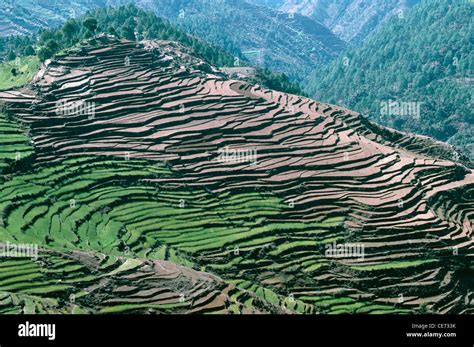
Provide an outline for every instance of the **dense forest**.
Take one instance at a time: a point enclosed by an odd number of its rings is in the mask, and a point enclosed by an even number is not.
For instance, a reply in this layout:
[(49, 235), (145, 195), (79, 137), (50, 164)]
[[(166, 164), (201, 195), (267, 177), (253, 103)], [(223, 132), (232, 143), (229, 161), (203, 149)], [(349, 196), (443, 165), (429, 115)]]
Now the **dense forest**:
[(289, 0), (247, 0), (253, 3), (271, 7), (289, 13), (298, 13), (310, 17), (323, 24), (344, 41), (354, 45), (359, 45), (374, 32), (384, 25), (387, 19), (394, 15), (402, 13), (421, 1), (419, 0), (305, 0), (301, 1)]
[[(244, 56), (240, 55), (235, 56), (218, 47), (179, 29), (167, 20), (159, 17), (152, 13), (138, 8), (133, 5), (128, 5), (115, 8), (107, 8), (90, 11), (80, 18), (67, 20), (62, 27), (42, 30), (35, 34), (27, 36), (13, 36), (0, 39), (0, 56), (2, 61), (11, 61), (17, 57), (37, 55), (41, 61), (49, 59), (62, 50), (73, 46), (88, 38), (100, 33), (106, 33), (131, 40), (156, 39), (177, 41), (193, 50), (195, 54), (217, 67), (232, 66), (239, 64), (252, 65)], [(268, 69), (258, 68), (256, 76), (252, 81), (277, 90), (298, 94), (303, 94), (297, 83), (291, 82), (285, 74), (272, 72)]]
[(158, 15), (167, 18), (184, 30), (218, 46), (235, 55), (243, 54), (256, 65), (274, 71), (283, 72), (289, 76), (291, 80), (300, 81), (318, 64), (325, 64), (339, 55), (346, 47), (346, 43), (340, 39), (321, 23), (310, 18), (297, 14), (290, 15), (267, 7), (259, 6), (243, 0), (155, 0), (146, 4), (151, 9)]
[[(460, 147), (468, 154), (472, 154), (473, 130), (473, 69), (474, 65), (473, 28), (474, 7), (466, 2), (451, 0), (429, 0), (419, 4), (403, 15), (393, 17), (385, 27), (371, 37), (360, 47), (355, 47), (327, 66), (316, 69), (307, 82), (308, 93), (317, 100), (339, 104), (368, 115), (372, 119), (381, 124), (410, 132), (428, 135)], [(405, 112), (403, 105), (417, 105), (420, 112)], [(386, 112), (387, 104), (391, 109)]]
[(91, 11), (79, 19), (69, 19), (61, 28), (41, 30), (37, 35), (27, 36), (13, 36), (0, 41), (0, 52), (5, 52), (7, 61), (13, 59), (20, 54), (30, 55), (34, 54), (33, 46), (35, 45), (38, 56), (43, 61), (50, 58), (62, 49), (70, 47), (84, 39), (92, 37), (95, 33), (108, 33), (131, 40), (154, 39), (173, 40), (193, 49), (197, 55), (203, 57), (212, 64), (218, 66), (232, 66), (235, 57), (224, 51), (178, 29), (166, 20), (158, 17), (152, 13), (139, 9), (132, 5), (128, 5), (115, 8), (100, 9)]

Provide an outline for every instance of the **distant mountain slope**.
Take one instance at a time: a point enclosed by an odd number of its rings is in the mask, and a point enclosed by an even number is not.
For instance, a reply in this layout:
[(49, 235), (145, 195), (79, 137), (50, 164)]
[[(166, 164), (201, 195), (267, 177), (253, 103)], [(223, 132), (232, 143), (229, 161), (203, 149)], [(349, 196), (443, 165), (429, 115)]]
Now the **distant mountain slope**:
[(473, 113), (474, 45), (472, 41), (474, 6), (467, 3), (453, 0), (432, 0), (425, 1), (406, 12), (403, 18), (393, 17), (388, 24), (361, 46), (348, 51), (345, 55), (327, 66), (316, 69), (308, 80), (307, 88), (310, 95), (319, 100), (341, 104), (363, 113), (379, 123), (402, 130), (431, 136), (460, 146), (474, 159), (474, 117)]
[[(32, 151), (20, 152), (28, 157), (0, 159), (6, 163), (0, 176), (0, 239), (17, 243), (33, 243), (47, 250), (40, 265), (25, 259), (16, 273), (9, 258), (0, 257), (0, 312), (41, 312), (236, 313), (255, 312), (278, 313), (411, 313), (431, 311), (441, 313), (473, 313), (472, 283), (474, 171), (444, 158), (449, 157), (449, 147), (425, 138), (403, 134), (374, 125), (354, 111), (226, 78), (214, 70), (200, 70), (204, 62), (178, 43), (167, 41), (129, 41), (101, 35), (63, 52), (41, 68), (35, 79), (21, 89), (0, 92), (12, 149), (26, 139), (12, 131), (12, 123), (20, 123), (27, 131)], [(3, 142), (7, 138), (0, 128)]]
[(93, 8), (105, 7), (109, 1), (107, 0), (76, 0), (72, 1), (64, 0), (2, 0), (0, 3), (0, 37), (15, 35), (32, 33), (42, 29), (59, 26), (68, 19), (78, 16)]
[[(31, 0), (20, 0), (15, 6), (14, 14), (6, 16), (4, 20), (0, 22), (3, 27), (1, 36), (29, 32), (49, 26), (57, 26), (69, 18), (77, 16), (87, 9), (102, 7), (107, 4), (111, 6), (133, 3), (140, 7), (152, 10), (158, 15), (174, 22), (181, 28), (223, 48), (236, 56), (243, 56), (261, 66), (280, 72), (284, 72), (294, 79), (302, 79), (316, 65), (328, 62), (346, 48), (346, 44), (325, 27), (312, 19), (297, 15), (291, 18), (286, 14), (264, 7), (251, 4), (241, 0), (206, 1), (198, 0), (81, 0), (76, 3), (63, 0), (56, 2), (40, 2), (44, 6), (30, 5)], [(0, 11), (6, 14), (12, 12), (12, 6), (7, 6)]]
[[(38, 34), (20, 35), (0, 38), (0, 61), (9, 61), (0, 68), (0, 76), (6, 83), (0, 83), (0, 89), (4, 89), (4, 85), (9, 86), (12, 81), (18, 80), (18, 74), (22, 72), (20, 68), (21, 57), (38, 55), (42, 62), (54, 56), (57, 52), (71, 47), (95, 33), (108, 33), (131, 40), (154, 39), (174, 40), (193, 50), (193, 54), (200, 57), (218, 67), (232, 67), (229, 71), (240, 68), (233, 65), (246, 66), (254, 72), (250, 75), (242, 78), (250, 82), (257, 83), (276, 90), (298, 94), (304, 94), (299, 85), (289, 79), (286, 75), (255, 66), (244, 57), (239, 58), (234, 56), (215, 45), (210, 44), (197, 36), (189, 34), (178, 28), (173, 24), (150, 11), (146, 11), (131, 4), (130, 5), (92, 10), (86, 14), (75, 19), (68, 19), (64, 25), (53, 29), (44, 29)], [(96, 27), (93, 32), (86, 27), (85, 22), (95, 19)], [(211, 67), (203, 65), (202, 70)], [(23, 74), (23, 81), (28, 75)]]
[(315, 19), (322, 23), (334, 32), (337, 36), (346, 41), (355, 44), (362, 42), (373, 32), (379, 28), (391, 17), (395, 15), (403, 16), (406, 9), (421, 1), (419, 0), (251, 0), (251, 2), (273, 7), (285, 12), (301, 14)]
[(237, 55), (242, 54), (258, 64), (276, 71), (284, 72), (294, 78), (300, 78), (306, 75), (310, 69), (316, 65), (325, 63), (337, 56), (347, 45), (321, 24), (307, 17), (296, 15), (292, 18), (288, 15), (263, 6), (259, 6), (240, 0), (207, 1), (195, 0), (179, 0), (170, 2), (166, 0), (137, 0), (138, 5), (154, 10), (158, 15), (168, 18), (184, 29), (220, 46)]

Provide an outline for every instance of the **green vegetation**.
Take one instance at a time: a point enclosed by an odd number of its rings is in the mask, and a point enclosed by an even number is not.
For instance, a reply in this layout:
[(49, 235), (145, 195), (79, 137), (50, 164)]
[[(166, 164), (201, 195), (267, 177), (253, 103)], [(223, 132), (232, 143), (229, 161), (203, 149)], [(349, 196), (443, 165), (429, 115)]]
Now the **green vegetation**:
[[(35, 49), (40, 62), (54, 57), (58, 52), (76, 45), (85, 39), (89, 38), (98, 33), (106, 33), (132, 40), (152, 40), (156, 39), (176, 41), (192, 49), (195, 55), (207, 61), (212, 65), (219, 67), (234, 66), (237, 60), (241, 64), (253, 65), (238, 51), (231, 50), (238, 58), (218, 47), (210, 44), (195, 36), (186, 33), (165, 19), (158, 17), (152, 13), (139, 9), (132, 5), (128, 5), (115, 8), (100, 9), (91, 11), (79, 19), (68, 19), (61, 28), (42, 30), (37, 35), (25, 36), (16, 36), (0, 39), (0, 57), (5, 61), (11, 60), (18, 56), (28, 56), (34, 54)], [(272, 89), (295, 94), (303, 94), (298, 84), (290, 81), (284, 73), (274, 73), (267, 69), (258, 68), (256, 75), (255, 82)], [(5, 88), (12, 86), (19, 86), (28, 80), (26, 75), (23, 80), (14, 85), (5, 83)], [(11, 63), (9, 62), (5, 65), (7, 70)]]
[(353, 267), (354, 269), (364, 271), (386, 270), (387, 269), (400, 269), (417, 266), (437, 261), (434, 259), (420, 259), (422, 260), (402, 261), (394, 261), (381, 264), (377, 265), (367, 266), (357, 266)]
[(29, 138), (24, 133), (17, 123), (12, 120), (8, 120), (4, 114), (0, 112), (0, 173), (6, 172), (14, 163), (18, 164), (29, 158), (33, 153), (33, 149), (29, 142)]
[[(473, 101), (474, 91), (472, 87), (474, 62), (474, 53), (472, 37), (474, 7), (467, 2), (452, 0), (428, 0), (415, 6), (404, 14), (402, 18), (395, 16), (382, 28), (359, 47), (355, 47), (327, 66), (316, 69), (307, 81), (306, 91), (317, 100), (339, 104), (367, 115), (378, 123), (405, 131), (427, 135), (457, 145), (468, 152), (472, 150), (472, 140), (474, 133)], [(420, 104), (420, 114), (403, 112), (382, 113), (382, 103), (393, 102), (414, 102)]]
[(316, 65), (325, 63), (333, 59), (346, 47), (346, 43), (341, 40), (322, 24), (307, 17), (297, 15), (291, 18), (285, 13), (261, 6), (257, 6), (248, 1), (238, 0), (220, 1), (184, 0), (179, 1), (157, 0), (148, 7), (158, 15), (168, 19), (176, 24), (180, 28), (207, 41), (217, 45), (234, 55), (241, 58), (245, 57), (259, 67), (267, 68), (273, 71), (286, 73), (292, 81), (301, 81)]
[[(439, 277), (437, 252), (415, 260), (410, 245), (405, 251), (404, 232), (399, 237), (395, 251), (401, 256), (384, 258), (394, 248), (385, 248), (383, 241), (397, 236), (396, 227), (383, 239), (381, 247), (370, 247), (374, 260), (359, 264), (355, 259), (333, 259), (325, 253), (325, 244), (353, 240), (347, 226), (353, 211), (329, 204), (324, 198), (314, 202), (328, 209), (317, 209), (309, 198), (298, 209), (285, 203), (287, 196), (297, 193), (290, 185), (275, 189), (272, 180), (261, 179), (262, 185), (230, 185), (214, 190), (182, 177), (184, 171), (174, 171), (173, 164), (118, 156), (89, 155), (78, 146), (63, 147), (57, 137), (50, 148), (39, 147), (37, 159), (27, 129), (1, 113), (0, 122), (0, 201), (0, 243), (32, 243), (45, 249), (39, 260), (0, 258), (0, 313), (65, 313), (181, 312), (200, 302), (208, 303), (208, 293), (226, 293), (230, 298), (225, 309), (237, 313), (245, 309), (262, 312), (321, 313), (409, 313), (412, 307), (393, 304), (399, 289), (390, 274), (397, 273), (418, 284), (409, 287), (413, 297), (437, 286), (436, 280), (423, 281), (416, 277), (421, 266)], [(38, 44), (20, 40), (5, 50), (7, 58), (19, 62), (18, 69), (12, 70), (10, 60), (3, 65), (6, 87), (19, 87), (28, 80), (40, 60), (48, 59), (71, 47), (81, 49), (81, 40), (105, 32), (132, 40), (151, 38), (165, 38), (179, 41), (216, 65), (233, 63), (232, 56), (176, 29), (165, 21), (131, 6), (94, 11), (79, 20), (69, 20), (62, 28), (44, 31), (39, 36)], [(49, 126), (59, 133), (78, 125), (94, 129), (101, 121), (67, 119), (64, 127), (52, 116), (32, 123), (34, 138), (44, 142), (43, 131)], [(157, 260), (165, 260), (221, 277), (218, 288), (210, 288), (209, 282), (188, 268), (194, 283), (190, 285), (176, 272), (156, 271)], [(270, 87), (296, 93), (299, 89), (286, 76), (263, 69), (257, 69), (256, 76)], [(223, 305), (207, 307), (202, 311), (212, 313), (225, 312)], [(192, 296), (178, 296), (186, 285), (197, 292)], [(232, 106), (246, 108), (244, 97), (240, 95)], [(354, 192), (366, 195), (368, 191), (362, 182)], [(166, 86), (172, 98), (180, 99), (181, 94)], [(175, 282), (157, 285), (159, 276)], [(341, 189), (353, 186), (348, 177)], [(329, 177), (317, 177), (323, 187)], [(48, 157), (59, 149), (64, 156)], [(46, 98), (57, 95), (55, 91), (42, 94)], [(345, 126), (342, 121), (328, 129)], [(39, 58), (28, 56), (35, 49)], [(212, 103), (224, 104), (212, 96)], [(105, 91), (95, 83), (95, 91)], [(265, 101), (265, 107), (274, 108)]]
[(285, 91), (283, 92), (299, 95), (306, 95), (301, 89), (299, 84), (295, 82), (290, 81), (288, 77), (283, 73), (277, 73), (265, 68), (256, 68), (256, 80), (261, 84), (268, 88), (273, 89), (279, 91)]
[(4, 90), (22, 86), (30, 80), (38, 70), (39, 64), (38, 58), (34, 56), (15, 57), (14, 60), (8, 61), (0, 65), (0, 90)]
[[(171, 188), (151, 183), (154, 177), (172, 177), (172, 172), (160, 165), (155, 165), (143, 160), (129, 160), (118, 158), (84, 156), (60, 161), (51, 165), (26, 168), (25, 174), (17, 173), (1, 183), (0, 206), (3, 222), (0, 228), (0, 238), (3, 242), (38, 244), (49, 249), (68, 251), (93, 251), (115, 257), (131, 258), (107, 274), (111, 276), (128, 271), (141, 264), (137, 259), (162, 259), (216, 273), (228, 280), (238, 280), (242, 275), (242, 269), (262, 270), (277, 265), (283, 272), (290, 264), (298, 274), (298, 267), (310, 258), (316, 262), (322, 257), (311, 240), (318, 234), (324, 240), (327, 234), (339, 233), (340, 217), (319, 223), (303, 223), (278, 221), (281, 210), (288, 207), (272, 194), (254, 192), (214, 195), (204, 190), (189, 187)], [(57, 284), (52, 281), (42, 282), (40, 273), (28, 266), (28, 271), (19, 270), (18, 277), (12, 277), (2, 282), (0, 273), (0, 290), (18, 292), (23, 286), (22, 282), (35, 278), (36, 285), (24, 293), (39, 295), (46, 300), (52, 292), (62, 291), (70, 294), (73, 288), (67, 280)], [(248, 297), (253, 303), (257, 298), (279, 308), (289, 293), (255, 283), (249, 291), (256, 294), (256, 298)], [(138, 305), (105, 307), (103, 312), (119, 312), (139, 309), (145, 307), (162, 310), (175, 309), (180, 306)], [(311, 306), (301, 301), (285, 303), (285, 310), (300, 312), (313, 312)], [(292, 247), (297, 249), (306, 248), (310, 257), (297, 259), (282, 254), (283, 249)], [(286, 245), (281, 251), (279, 245)], [(94, 275), (86, 281), (93, 281)]]
[(38, 51), (42, 60), (50, 58), (61, 50), (72, 46), (97, 33), (107, 33), (131, 40), (156, 39), (177, 41), (188, 47), (192, 48), (197, 55), (217, 66), (231, 65), (235, 58), (224, 51), (178, 29), (166, 20), (158, 17), (150, 12), (139, 9), (132, 5), (128, 5), (115, 8), (98, 9), (90, 12), (78, 19), (69, 19), (61, 28), (44, 30), (39, 33)]

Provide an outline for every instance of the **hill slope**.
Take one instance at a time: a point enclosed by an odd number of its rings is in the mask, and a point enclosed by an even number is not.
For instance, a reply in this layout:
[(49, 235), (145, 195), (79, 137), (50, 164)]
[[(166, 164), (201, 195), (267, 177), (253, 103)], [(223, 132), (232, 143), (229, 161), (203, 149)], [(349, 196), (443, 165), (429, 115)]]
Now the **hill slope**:
[[(0, 39), (0, 61), (6, 61), (0, 67), (0, 76), (3, 81), (0, 85), (0, 90), (7, 89), (14, 85), (22, 85), (31, 77), (24, 70), (34, 73), (31, 68), (24, 69), (36, 63), (38, 58), (42, 61), (49, 59), (59, 52), (74, 46), (95, 32), (110, 33), (117, 37), (125, 38), (130, 40), (153, 39), (160, 39), (177, 41), (193, 50), (193, 54), (202, 58), (211, 64), (218, 67), (231, 67), (223, 70), (231, 74), (240, 70), (253, 72), (240, 77), (241, 79), (281, 91), (299, 94), (304, 94), (298, 84), (289, 80), (286, 75), (255, 66), (243, 57), (236, 57), (220, 48), (181, 30), (167, 20), (156, 16), (154, 13), (140, 9), (132, 5), (114, 7), (89, 11), (83, 16), (67, 20), (65, 24), (58, 28), (42, 30), (40, 34), (7, 37)], [(86, 25), (86, 21), (96, 20), (96, 28), (93, 33)], [(210, 66), (204, 63), (202, 69), (212, 70)], [(26, 67), (24, 62), (29, 62)]]
[(183, 0), (170, 3), (164, 0), (155, 0), (152, 5), (145, 1), (138, 1), (152, 9), (157, 13), (173, 21), (186, 30), (222, 47), (235, 54), (240, 52), (259, 64), (280, 72), (284, 72), (295, 78), (303, 78), (312, 66), (327, 62), (338, 55), (346, 46), (344, 42), (339, 39), (320, 23), (303, 16), (295, 15), (292, 19), (286, 14), (261, 6), (257, 6), (241, 0), (227, 0), (216, 2), (211, 2), (195, 0)]
[(394, 18), (382, 29), (360, 47), (347, 51), (345, 56), (322, 68), (317, 68), (308, 80), (307, 91), (316, 99), (345, 105), (350, 108), (366, 114), (378, 123), (402, 130), (430, 136), (460, 146), (474, 161), (474, 147), (472, 139), (474, 134), (473, 95), (474, 48), (471, 35), (474, 6), (458, 1), (425, 1), (407, 12), (403, 19)]
[[(2, 240), (18, 243), (36, 243), (53, 253), (42, 254), (44, 273), (62, 271), (55, 252), (91, 252), (92, 273), (75, 260), (69, 264), (77, 270), (59, 284), (56, 277), (35, 282), (35, 286), (25, 284), (25, 276), (11, 272), (8, 258), (0, 258), (0, 287), (10, 312), (24, 307), (49, 311), (71, 309), (70, 295), (74, 295), (74, 305), (87, 312), (204, 312), (399, 313), (419, 311), (425, 307), (436, 312), (472, 313), (472, 234), (474, 175), (473, 171), (443, 158), (450, 157), (450, 149), (427, 138), (409, 136), (375, 126), (357, 114), (346, 109), (228, 79), (199, 69), (203, 62), (181, 45), (167, 41), (134, 42), (103, 36), (62, 54), (41, 70), (32, 83), (21, 89), (0, 93), (5, 113), (27, 128), (35, 152), (25, 157), (3, 159), (7, 164), (1, 184)], [(161, 259), (182, 265), (171, 272), (184, 275), (182, 284), (175, 283), (163, 293), (159, 276), (169, 277), (156, 264), (154, 273), (150, 263)], [(357, 247), (341, 254), (327, 251), (337, 245)], [(32, 277), (33, 264), (25, 264), (21, 272)], [(16, 299), (19, 295), (29, 300), (28, 305)], [(41, 303), (54, 301), (52, 309)]]
[(91, 9), (107, 6), (108, 0), (76, 0), (73, 2), (65, 0), (57, 0), (51, 1), (43, 0), (39, 1), (35, 0), (3, 0), (0, 4), (0, 37), (29, 34), (39, 30), (58, 26), (65, 22), (67, 19), (74, 18), (82, 14)]
[(313, 18), (322, 23), (336, 34), (340, 38), (345, 41), (355, 44), (359, 44), (363, 41), (371, 34), (384, 25), (387, 20), (394, 15), (403, 16), (406, 10), (421, 0), (341, 0), (337, 1), (331, 0), (252, 0), (252, 2), (270, 6), (289, 13), (298, 13)]
[[(251, 60), (254, 64), (287, 74), (293, 79), (302, 79), (316, 65), (328, 62), (345, 49), (346, 44), (320, 23), (306, 17), (297, 15), (293, 18), (269, 8), (254, 5), (241, 0), (227, 0), (216, 2), (211, 1), (191, 0), (170, 1), (166, 0), (137, 0), (133, 1), (113, 0), (108, 1), (98, 0), (89, 1), (81, 0), (78, 6), (74, 3), (62, 1), (53, 6), (30, 6), (30, 0), (20, 0), (15, 6), (16, 11), (22, 11), (21, 15), (8, 8), (3, 10), (7, 15), (8, 21), (3, 24), (2, 36), (17, 33), (32, 32), (36, 29), (59, 25), (67, 19), (84, 13), (83, 9), (94, 9), (98, 7), (115, 6), (132, 3), (139, 7), (153, 11), (159, 16), (170, 20), (186, 31), (223, 48), (235, 56), (242, 57)], [(16, 21), (13, 25), (10, 21)]]

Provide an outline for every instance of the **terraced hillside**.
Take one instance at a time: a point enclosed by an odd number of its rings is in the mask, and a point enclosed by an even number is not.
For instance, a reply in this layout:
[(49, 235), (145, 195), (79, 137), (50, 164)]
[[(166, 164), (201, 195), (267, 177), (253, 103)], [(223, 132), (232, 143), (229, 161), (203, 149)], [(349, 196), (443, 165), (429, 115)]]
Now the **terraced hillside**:
[(183, 267), (167, 261), (155, 261), (131, 259), (121, 259), (116, 257), (75, 251), (66, 253), (47, 250), (41, 250), (42, 256), (40, 260), (22, 259), (12, 259), (1, 262), (1, 277), (0, 310), (1, 314), (16, 313), (117, 313), (124, 312), (159, 313), (192, 313), (231, 312), (225, 308), (225, 303), (234, 301), (236, 310), (243, 306), (229, 297), (240, 293), (234, 287), (213, 276)]
[[(451, 148), (427, 138), (411, 136), (377, 126), (347, 109), (229, 79), (178, 44), (167, 41), (134, 42), (101, 35), (61, 55), (40, 70), (33, 81), (21, 89), (0, 92), (4, 115), (18, 123), (17, 129), (28, 129), (31, 147), (22, 160), (6, 158), (0, 193), (2, 215), (1, 240), (10, 244), (39, 244), (39, 266), (34, 260), (0, 258), (0, 309), (4, 312), (80, 312), (343, 313), (408, 313), (428, 310), (443, 313), (472, 313), (474, 173), (459, 162), (453, 162)], [(338, 246), (357, 245), (362, 252), (338, 254), (327, 251)]]

